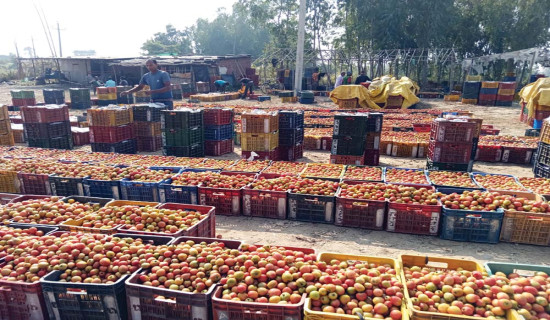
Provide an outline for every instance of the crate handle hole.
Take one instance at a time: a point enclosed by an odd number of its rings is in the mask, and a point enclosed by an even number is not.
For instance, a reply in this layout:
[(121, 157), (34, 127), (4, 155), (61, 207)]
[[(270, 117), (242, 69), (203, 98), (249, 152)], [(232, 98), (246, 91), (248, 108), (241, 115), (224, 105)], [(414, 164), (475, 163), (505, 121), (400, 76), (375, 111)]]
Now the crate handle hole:
[(72, 294), (85, 295), (87, 294), (87, 290), (83, 289), (73, 288), (68, 288), (66, 293), (68, 294)]
[(156, 298), (155, 296), (155, 301), (164, 302), (162, 303), (167, 303), (176, 304), (176, 300), (174, 299), (169, 298), (165, 298), (161, 296), (157, 296)]
[(219, 193), (212, 193), (213, 196), (225, 196), (225, 193), (221, 193), (217, 192)]

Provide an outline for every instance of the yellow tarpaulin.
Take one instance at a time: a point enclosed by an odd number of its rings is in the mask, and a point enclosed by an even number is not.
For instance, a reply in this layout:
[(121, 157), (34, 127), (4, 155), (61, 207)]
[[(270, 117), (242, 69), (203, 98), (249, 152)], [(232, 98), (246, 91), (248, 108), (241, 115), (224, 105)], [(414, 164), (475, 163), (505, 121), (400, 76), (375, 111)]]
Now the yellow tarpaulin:
[(527, 103), (528, 114), (530, 118), (534, 117), (535, 110), (539, 109), (539, 106), (550, 106), (550, 78), (539, 78), (537, 81), (527, 85), (521, 90), (519, 94), (523, 101)]
[(330, 98), (336, 103), (338, 102), (338, 99), (350, 99), (357, 98), (359, 104), (362, 108), (379, 109), (381, 108), (372, 101), (369, 95), (369, 90), (361, 85), (341, 85), (333, 90), (330, 94)]

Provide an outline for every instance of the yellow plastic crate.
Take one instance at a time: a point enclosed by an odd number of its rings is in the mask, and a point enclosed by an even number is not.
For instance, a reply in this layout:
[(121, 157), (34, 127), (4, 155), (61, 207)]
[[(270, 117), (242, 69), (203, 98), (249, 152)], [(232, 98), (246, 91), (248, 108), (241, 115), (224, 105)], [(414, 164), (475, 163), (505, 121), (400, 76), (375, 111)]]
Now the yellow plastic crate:
[(127, 124), (133, 123), (133, 109), (129, 108), (121, 107), (113, 108), (103, 107), (105, 108), (89, 109), (88, 112), (88, 122), (90, 126), (119, 126)]
[[(388, 258), (365, 256), (348, 255), (333, 253), (320, 253), (318, 260), (330, 263), (331, 260), (350, 261), (350, 260), (357, 261), (364, 261), (369, 263), (384, 264), (388, 264), (395, 268), (398, 275), (401, 273), (400, 265), (398, 261), (394, 259)], [(304, 320), (359, 320), (360, 318), (354, 315), (347, 315), (315, 311), (311, 310), (311, 301), (308, 297), (304, 305)], [(402, 316), (402, 320), (409, 320), (409, 312), (407, 309), (406, 304), (404, 301), (401, 307)], [(374, 320), (375, 318), (364, 317), (363, 319), (370, 319)], [(404, 291), (406, 291), (405, 287)]]
[(463, 98), (461, 102), (464, 104), (477, 104), (478, 100), (479, 99), (465, 99)]
[(480, 75), (469, 75), (466, 77), (466, 81), (480, 82), (482, 80), (482, 76)]
[(460, 99), (460, 95), (445, 95), (444, 97), (444, 101), (459, 101)]
[(12, 146), (15, 144), (14, 139), (12, 132), (11, 132), (7, 134), (0, 135), (0, 145), (7, 146)]
[(117, 94), (115, 93), (98, 93), (97, 96), (99, 100), (117, 100)]
[(0, 192), (3, 193), (19, 193), (20, 189), (20, 184), (19, 180), (17, 176), (17, 172), (13, 171), (0, 170)]
[(491, 88), (495, 89), (496, 87), (498, 90), (499, 86), (499, 82), (497, 81), (483, 81), (481, 85), (482, 88)]
[(82, 227), (83, 221), (84, 223), (85, 218), (75, 220), (69, 220), (61, 223), (59, 226), (61, 231), (77, 232), (101, 234), (108, 234), (108, 235), (112, 234), (117, 233), (117, 229), (122, 225), (117, 225), (113, 227), (107, 228), (100, 228)]
[(278, 131), (271, 133), (241, 133), (241, 149), (244, 151), (260, 151), (262, 152), (267, 151), (271, 151), (279, 146), (279, 132)]

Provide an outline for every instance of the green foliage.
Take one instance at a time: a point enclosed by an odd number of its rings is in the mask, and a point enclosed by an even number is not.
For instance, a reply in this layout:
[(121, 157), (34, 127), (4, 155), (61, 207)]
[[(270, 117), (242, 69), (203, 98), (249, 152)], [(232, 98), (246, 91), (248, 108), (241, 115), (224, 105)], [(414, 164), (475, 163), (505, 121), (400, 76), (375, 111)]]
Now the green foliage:
[(17, 77), (17, 63), (15, 55), (11, 54), (12, 55), (0, 55), (0, 82), (16, 79)]
[(152, 39), (147, 40), (140, 49), (144, 50), (146, 55), (185, 55), (193, 53), (191, 35), (192, 31), (188, 29), (179, 31), (170, 24), (166, 26), (166, 32), (160, 32), (155, 34)]

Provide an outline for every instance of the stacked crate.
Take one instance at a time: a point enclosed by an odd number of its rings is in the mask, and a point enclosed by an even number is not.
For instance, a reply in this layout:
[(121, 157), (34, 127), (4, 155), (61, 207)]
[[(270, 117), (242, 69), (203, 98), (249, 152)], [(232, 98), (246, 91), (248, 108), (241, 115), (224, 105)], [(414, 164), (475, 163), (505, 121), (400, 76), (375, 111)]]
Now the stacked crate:
[(71, 102), (71, 109), (86, 109), (91, 108), (91, 103), (90, 90), (87, 88), (70, 88), (69, 91)]
[(302, 91), (300, 95), (300, 100), (298, 101), (302, 104), (313, 104), (315, 101), (314, 96), (314, 92), (312, 91)]
[(183, 92), (181, 86), (177, 84), (173, 84), (171, 85), (173, 98), (175, 100), (182, 100), (183, 98)]
[(493, 81), (484, 81), (481, 83), (481, 87), (478, 100), (478, 104), (480, 105), (489, 106), (493, 106), (495, 105), (499, 89), (499, 82)]
[(289, 161), (294, 161), (303, 157), (304, 141), (304, 111), (281, 111), (279, 114), (279, 134), (280, 156), (280, 160)]
[(379, 166), (380, 151), (380, 147), (381, 135), (383, 123), (383, 113), (374, 112), (368, 114), (367, 127), (366, 143), (364, 157), (364, 164), (371, 166)]
[(147, 103), (151, 101), (151, 96), (146, 94), (145, 92), (151, 89), (150, 88), (149, 86), (143, 86), (145, 87), (141, 90), (133, 93), (134, 97), (133, 96), (134, 103)]
[(111, 107), (101, 107), (88, 110), (88, 119), (90, 131), (90, 136), (91, 148), (93, 152), (109, 152), (129, 154), (135, 154), (137, 151), (137, 144), (133, 124), (133, 108), (123, 107), (109, 106)]
[(15, 144), (10, 122), (8, 108), (6, 105), (0, 105), (0, 145), (7, 146), (12, 146)]
[(204, 137), (203, 110), (194, 110), (186, 108), (175, 110), (165, 110), (161, 112), (161, 123), (163, 151), (164, 155), (183, 157), (204, 157)]
[(22, 106), (32, 106), (36, 105), (35, 93), (31, 90), (11, 90), (10, 92), (12, 99), (12, 105), (15, 106), (21, 107)]
[(472, 153), (475, 148), (475, 141), (478, 136), (478, 123), (460, 119), (449, 120), (440, 118), (434, 120), (432, 124), (428, 149), (427, 169), (433, 170), (471, 171)]
[(102, 106), (115, 105), (117, 104), (117, 88), (115, 87), (98, 87), (96, 90), (97, 95), (98, 99), (97, 102), (98, 106)]
[(131, 95), (126, 95), (122, 96), (121, 93), (129, 90), (133, 88), (130, 86), (117, 86), (116, 89), (117, 104), (133, 104), (133, 96)]
[(203, 112), (205, 130), (204, 128), (204, 136), (205, 140), (204, 145), (204, 151), (206, 156), (218, 156), (233, 152), (234, 114), (233, 109), (223, 108), (206, 108)]
[(252, 111), (254, 112), (242, 114), (241, 119), (241, 144), (242, 158), (254, 160), (280, 160), (279, 147), (279, 112)]
[(56, 104), (60, 105), (65, 104), (65, 94), (64, 90), (60, 89), (43, 89), (43, 95), (45, 104)]
[(463, 85), (462, 99), (462, 103), (467, 104), (477, 104), (481, 86), (481, 82), (471, 81), (466, 81)]
[(517, 82), (500, 82), (499, 84), (497, 96), (495, 105), (498, 106), (511, 106), (513, 102), (515, 93), (516, 83)]
[(538, 147), (534, 160), (533, 170), (535, 177), (550, 178), (550, 118), (544, 120), (542, 126)]
[(29, 147), (49, 148), (60, 149), (73, 149), (73, 144), (68, 107), (65, 105), (48, 105), (44, 106), (22, 107), (21, 112), (23, 123), (25, 138)]
[(137, 140), (137, 152), (155, 152), (162, 149), (161, 113), (167, 107), (163, 104), (159, 104), (151, 103), (149, 104), (143, 104), (135, 105), (133, 110), (134, 122), (134, 127)]
[(367, 113), (339, 113), (334, 116), (334, 125), (331, 149), (330, 163), (336, 164), (357, 165), (364, 165), (364, 156), (367, 143), (366, 142), (367, 133), (368, 115)]
[(196, 93), (196, 91), (192, 83), (181, 83), (180, 85), (182, 93), (182, 98), (187, 98)]

